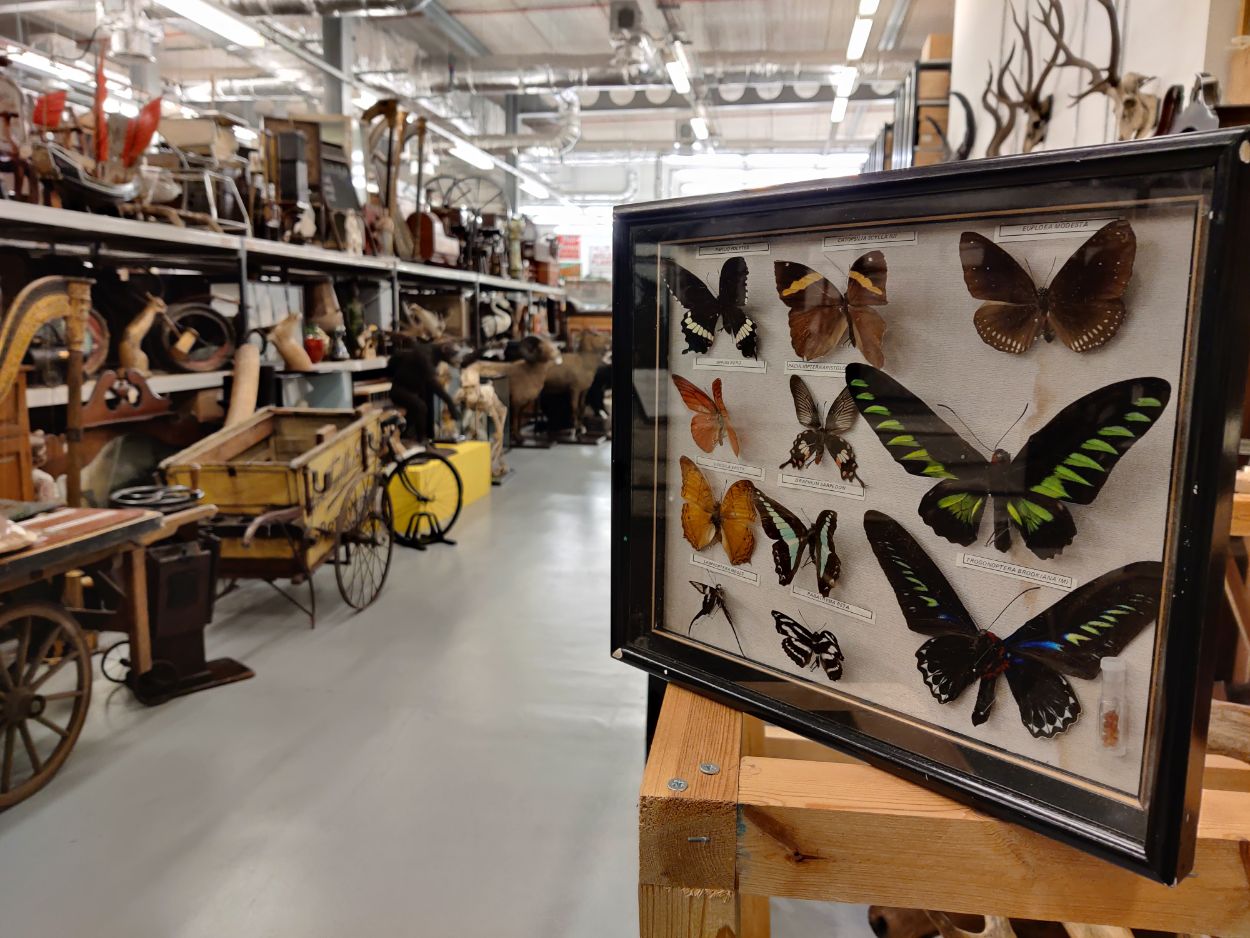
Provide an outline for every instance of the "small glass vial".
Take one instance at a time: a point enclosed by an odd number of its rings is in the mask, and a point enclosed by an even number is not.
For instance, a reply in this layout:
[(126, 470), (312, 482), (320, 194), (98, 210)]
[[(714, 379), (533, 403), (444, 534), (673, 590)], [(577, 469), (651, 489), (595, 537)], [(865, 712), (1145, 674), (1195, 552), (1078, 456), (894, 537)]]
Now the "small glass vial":
[(1126, 664), (1120, 659), (1112, 657), (1102, 660), (1101, 696), (1098, 713), (1098, 728), (1100, 744), (1104, 751), (1114, 755), (1122, 755), (1126, 752), (1127, 713), (1125, 688), (1126, 684)]

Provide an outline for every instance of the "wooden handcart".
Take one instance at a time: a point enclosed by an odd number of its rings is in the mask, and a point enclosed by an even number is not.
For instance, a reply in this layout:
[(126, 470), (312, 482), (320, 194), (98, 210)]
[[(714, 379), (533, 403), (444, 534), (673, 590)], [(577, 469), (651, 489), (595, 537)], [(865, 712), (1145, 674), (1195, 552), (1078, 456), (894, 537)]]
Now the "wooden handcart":
[[(382, 477), (392, 415), (380, 410), (287, 409), (268, 407), (243, 422), (217, 432), (164, 461), (160, 466), (167, 482), (200, 490), (220, 511), (210, 526), (220, 541), (219, 577), (235, 585), (242, 579), (257, 579), (265, 582), (308, 615), (311, 626), (316, 621), (316, 594), (312, 575), (323, 563), (332, 562), (341, 597), (357, 611), (375, 601), (386, 579), (392, 554), (392, 508)], [(308, 587), (306, 604), (278, 585), (278, 579)]]

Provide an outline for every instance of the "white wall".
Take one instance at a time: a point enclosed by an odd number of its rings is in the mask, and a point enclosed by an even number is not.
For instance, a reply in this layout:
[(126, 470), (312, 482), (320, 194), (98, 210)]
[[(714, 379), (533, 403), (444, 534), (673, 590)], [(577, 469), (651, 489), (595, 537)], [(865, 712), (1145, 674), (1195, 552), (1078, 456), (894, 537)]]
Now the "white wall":
[[(1121, 73), (1135, 71), (1158, 77), (1149, 90), (1160, 94), (1169, 84), (1180, 83), (1188, 90), (1197, 72), (1222, 68), (1229, 26), (1237, 0), (1118, 0), (1122, 38)], [(1039, 0), (956, 0), (953, 33), (952, 89), (963, 92), (973, 104), (978, 125), (978, 139), (972, 155), (981, 157), (993, 132), (992, 120), (980, 103), (991, 61), (997, 70), (1018, 37), (1008, 11), (1011, 2), (1020, 16), (1027, 5), (1032, 20), (1040, 13)], [(1085, 85), (1087, 74), (1078, 67), (1053, 71), (1049, 89), (1055, 96), (1055, 108), (1046, 141), (1039, 149), (1055, 149), (1101, 143), (1115, 139), (1114, 117), (1107, 97), (1093, 94), (1074, 108), (1070, 99)], [(1076, 54), (1102, 66), (1108, 61), (1109, 35), (1107, 16), (1100, 5), (1090, 0), (1063, 0), (1069, 44)], [(1047, 34), (1034, 22), (1032, 28), (1034, 47), (1045, 57), (1053, 47)], [(1024, 116), (1018, 114), (1015, 134), (1002, 149), (1007, 154), (1019, 152), (1023, 134)], [(952, 108), (950, 139), (961, 140), (964, 130), (962, 108)]]

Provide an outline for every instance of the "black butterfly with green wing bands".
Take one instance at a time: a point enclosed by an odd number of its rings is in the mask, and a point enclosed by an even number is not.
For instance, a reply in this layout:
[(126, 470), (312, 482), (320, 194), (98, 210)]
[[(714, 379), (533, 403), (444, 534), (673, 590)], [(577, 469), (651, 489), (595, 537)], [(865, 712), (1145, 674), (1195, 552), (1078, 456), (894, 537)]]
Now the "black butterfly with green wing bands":
[(847, 385), (858, 408), (895, 461), (908, 473), (938, 481), (919, 503), (919, 515), (937, 533), (953, 543), (966, 546), (975, 543), (986, 506), (993, 503), (993, 545), (1002, 552), (1010, 547), (1012, 525), (1032, 552), (1045, 560), (1058, 555), (1074, 538), (1077, 526), (1065, 504), (1086, 505), (1093, 503), (1119, 459), (1160, 419), (1170, 399), (1171, 384), (1158, 377), (1141, 377), (1109, 384), (1070, 403), (1030, 438), (1015, 457), (1000, 448), (987, 459), (914, 394), (884, 372), (859, 362), (846, 366)]

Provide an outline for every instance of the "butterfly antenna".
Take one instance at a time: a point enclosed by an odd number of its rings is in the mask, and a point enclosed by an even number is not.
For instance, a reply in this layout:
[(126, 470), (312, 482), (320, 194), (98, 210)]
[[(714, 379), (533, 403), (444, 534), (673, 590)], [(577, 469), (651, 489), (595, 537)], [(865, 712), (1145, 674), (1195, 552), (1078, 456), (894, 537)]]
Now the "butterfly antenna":
[(944, 404), (937, 404), (936, 406), (949, 412), (959, 423), (968, 434), (987, 451), (992, 451), (992, 449), (984, 444), (963, 420), (953, 408)]
[(1004, 607), (987, 628), (986, 631), (993, 627), (1001, 616), (1009, 609), (1012, 604), (1026, 594), (1033, 591), (1041, 589), (1039, 585), (1024, 590), (1015, 597)]
[(1027, 412), (1028, 408), (1028, 404), (1026, 403), (1021, 413), (1000, 438), (994, 448), (996, 451), (1006, 437), (1023, 418)]
[(1054, 267), (1057, 262), (1058, 257), (1054, 257), (1052, 261), (1051, 267), (1048, 273), (1046, 282), (1049, 285), (1052, 276), (1054, 271)]

